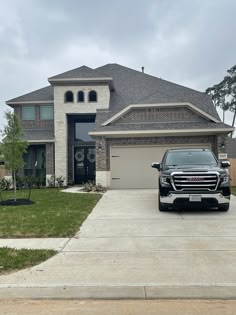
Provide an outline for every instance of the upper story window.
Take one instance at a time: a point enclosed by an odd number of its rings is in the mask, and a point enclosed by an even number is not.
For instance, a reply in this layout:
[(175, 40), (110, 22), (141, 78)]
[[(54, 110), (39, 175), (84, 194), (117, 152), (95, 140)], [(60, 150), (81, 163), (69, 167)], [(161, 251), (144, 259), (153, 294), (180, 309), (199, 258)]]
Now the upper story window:
[(88, 134), (88, 133), (95, 128), (95, 122), (76, 122), (75, 125), (75, 139), (78, 140), (86, 142), (90, 142), (95, 140)]
[(22, 106), (22, 120), (35, 120), (35, 106)]
[(89, 102), (97, 102), (97, 92), (95, 91), (90, 91), (89, 94)]
[(53, 106), (51, 105), (44, 105), (40, 106), (40, 120), (53, 120)]
[(83, 91), (79, 91), (78, 93), (77, 100), (79, 102), (84, 102), (84, 92)]
[(73, 102), (74, 100), (74, 96), (72, 91), (67, 91), (65, 94), (65, 102)]

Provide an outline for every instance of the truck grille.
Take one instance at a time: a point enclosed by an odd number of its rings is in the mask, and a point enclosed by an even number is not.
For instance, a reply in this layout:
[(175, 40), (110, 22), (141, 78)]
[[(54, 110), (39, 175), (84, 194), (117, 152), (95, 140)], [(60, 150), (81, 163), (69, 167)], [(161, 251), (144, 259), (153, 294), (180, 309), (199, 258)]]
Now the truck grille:
[(173, 172), (171, 176), (171, 181), (174, 189), (177, 190), (216, 190), (219, 182), (219, 173), (217, 172)]

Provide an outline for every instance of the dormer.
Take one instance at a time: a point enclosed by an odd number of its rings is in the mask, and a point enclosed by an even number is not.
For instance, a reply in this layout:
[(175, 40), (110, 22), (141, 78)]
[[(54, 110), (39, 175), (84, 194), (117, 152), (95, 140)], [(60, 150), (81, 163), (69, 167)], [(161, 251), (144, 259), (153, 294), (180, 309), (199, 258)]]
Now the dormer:
[(103, 74), (86, 66), (80, 67), (49, 78), (48, 81), (53, 86), (54, 90), (54, 100), (56, 105), (61, 104), (58, 106), (67, 106), (66, 112), (76, 111), (76, 105), (79, 111), (82, 110), (86, 110), (86, 106), (91, 109), (93, 107), (95, 111), (98, 109), (109, 109), (110, 97), (110, 92), (114, 90), (113, 78)]

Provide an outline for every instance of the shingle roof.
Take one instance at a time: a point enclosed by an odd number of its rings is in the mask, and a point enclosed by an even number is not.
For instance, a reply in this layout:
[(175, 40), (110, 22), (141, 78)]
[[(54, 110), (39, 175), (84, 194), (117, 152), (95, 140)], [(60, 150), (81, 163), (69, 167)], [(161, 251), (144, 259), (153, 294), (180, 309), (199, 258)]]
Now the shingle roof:
[(102, 72), (108, 76), (113, 77), (113, 80), (115, 91), (111, 92), (110, 107), (110, 117), (130, 104), (137, 104), (171, 102), (189, 102), (198, 107), (218, 120), (219, 116), (213, 105), (211, 98), (206, 94), (180, 85), (155, 77), (142, 72), (138, 71), (116, 64), (108, 64), (95, 69)]
[(100, 72), (96, 70), (90, 68), (84, 65), (84, 66), (79, 67), (54, 76), (49, 78), (48, 80), (61, 79), (73, 79), (78, 78), (76, 79), (101, 78), (107, 78), (107, 76)]
[[(97, 114), (97, 127), (118, 112), (130, 104), (146, 104), (180, 102), (189, 102), (215, 118), (220, 120), (217, 112), (210, 97), (204, 93), (149, 75), (140, 71), (135, 70), (116, 64), (108, 64), (101, 67), (94, 69), (84, 66), (63, 73), (52, 77), (49, 79), (72, 78), (109, 78), (107, 77), (113, 78), (114, 91), (111, 91), (110, 100), (110, 107), (108, 112), (100, 111)], [(13, 104), (18, 102), (43, 101), (53, 101), (53, 87), (49, 86), (7, 101)]]
[(23, 102), (28, 101), (26, 102), (33, 101), (31, 102), (40, 101), (48, 101), (53, 102), (54, 98), (53, 92), (53, 88), (50, 84), (50, 86), (45, 87), (34, 91), (23, 95), (12, 99), (7, 101), (6, 104), (10, 103), (15, 104), (13, 103)]
[(96, 129), (92, 131), (100, 132), (111, 131), (123, 131), (144, 130), (169, 130), (190, 129), (219, 129), (224, 128), (228, 129), (230, 127), (229, 126), (223, 123), (207, 122), (208, 121), (204, 122), (187, 122), (183, 124), (182, 122), (160, 123), (144, 123), (146, 124), (138, 123), (127, 123), (117, 124), (119, 123), (109, 125), (107, 126), (102, 126), (98, 124), (96, 125)]

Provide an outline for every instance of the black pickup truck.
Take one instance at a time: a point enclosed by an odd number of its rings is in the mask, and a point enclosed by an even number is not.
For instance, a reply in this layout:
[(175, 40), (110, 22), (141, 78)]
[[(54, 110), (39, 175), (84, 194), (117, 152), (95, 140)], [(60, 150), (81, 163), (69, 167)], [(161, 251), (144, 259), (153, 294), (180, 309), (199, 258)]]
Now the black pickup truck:
[(230, 165), (229, 161), (218, 161), (213, 153), (208, 149), (171, 149), (166, 151), (161, 162), (162, 163), (156, 162), (152, 163), (152, 167), (157, 169), (160, 173), (159, 180), (159, 197), (158, 195), (159, 210), (164, 211), (170, 208), (178, 209), (187, 207), (191, 209), (192, 207), (203, 208), (217, 208), (222, 211), (229, 211), (230, 195), (230, 181), (227, 169)]

